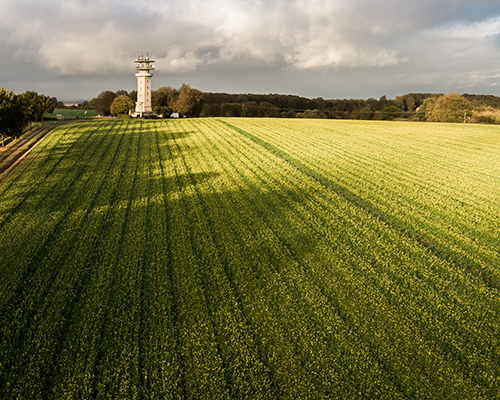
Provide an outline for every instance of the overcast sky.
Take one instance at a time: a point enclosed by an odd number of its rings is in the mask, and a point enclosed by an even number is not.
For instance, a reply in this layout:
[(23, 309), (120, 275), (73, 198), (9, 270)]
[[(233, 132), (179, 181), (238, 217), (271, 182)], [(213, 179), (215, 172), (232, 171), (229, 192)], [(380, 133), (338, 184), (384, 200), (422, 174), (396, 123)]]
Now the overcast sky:
[(390, 98), (410, 92), (500, 94), (500, 0), (377, 0), (100, 0), (0, 0), (0, 86), (18, 93), (31, 90), (64, 100), (88, 100), (105, 90), (135, 90), (134, 61), (138, 51), (147, 52), (157, 62), (152, 87), (171, 86), (178, 88), (185, 82), (203, 91), (238, 93), (278, 93), (327, 98), (378, 98), (384, 94)]

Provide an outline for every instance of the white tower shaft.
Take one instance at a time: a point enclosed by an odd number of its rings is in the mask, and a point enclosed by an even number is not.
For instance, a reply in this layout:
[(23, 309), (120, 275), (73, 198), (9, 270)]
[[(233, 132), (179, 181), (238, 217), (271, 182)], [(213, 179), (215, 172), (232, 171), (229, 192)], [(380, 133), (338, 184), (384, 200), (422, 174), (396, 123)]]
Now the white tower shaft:
[(139, 73), (136, 74), (137, 80), (137, 94), (136, 111), (135, 109), (136, 114), (145, 114), (152, 113), (151, 100), (151, 82), (152, 74)]

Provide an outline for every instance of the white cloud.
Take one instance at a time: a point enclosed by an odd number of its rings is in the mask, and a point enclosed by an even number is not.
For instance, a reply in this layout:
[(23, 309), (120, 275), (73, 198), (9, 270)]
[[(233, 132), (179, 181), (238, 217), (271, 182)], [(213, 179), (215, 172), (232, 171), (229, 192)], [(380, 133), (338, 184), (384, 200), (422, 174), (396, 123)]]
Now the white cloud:
[(461, 22), (453, 24), (452, 26), (442, 27), (437, 28), (428, 33), (430, 36), (436, 39), (445, 40), (464, 41), (471, 42), (469, 41), (478, 42), (483, 41), (489, 38), (494, 37), (500, 34), (500, 19), (499, 15), (483, 21), (478, 21), (470, 23)]
[(159, 73), (179, 75), (197, 71), (218, 71), (219, 76), (240, 74), (242, 82), (250, 72), (258, 76), (251, 82), (260, 82), (262, 71), (272, 71), (268, 77), (270, 82), (278, 76), (306, 76), (310, 79), (325, 79), (326, 74), (317, 74), (328, 69), (330, 77), (364, 74), (364, 79), (357, 79), (353, 85), (363, 82), (401, 82), (458, 85), (465, 81), (491, 85), (499, 79), (495, 74), (500, 61), (498, 49), (500, 34), (500, 3), (489, 0), (422, 0), (418, 2), (355, 0), (211, 0), (149, 0), (145, 2), (125, 0), (0, 0), (0, 56), (4, 61), (0, 71), (0, 78), (16, 75), (16, 71), (33, 71), (32, 75), (47, 76), (97, 75), (131, 73), (136, 51), (150, 52)]
[[(60, 75), (75, 75), (99, 73), (104, 74), (112, 72), (120, 72), (131, 68), (123, 62), (128, 58), (123, 54), (123, 47), (119, 45), (124, 42), (123, 37), (112, 26), (108, 26), (101, 31), (95, 34), (90, 34), (85, 36), (72, 34), (66, 34), (63, 40), (53, 37), (41, 44), (38, 53), (38, 58), (42, 64), (49, 68), (57, 70)], [(106, 39), (109, 35), (114, 38), (112, 40)]]
[(190, 72), (196, 70), (197, 66), (198, 66), (204, 63), (203, 58), (198, 56), (192, 52), (183, 52), (178, 46), (173, 46), (168, 52), (166, 57), (156, 60), (157, 64), (155, 65), (160, 65), (164, 70), (172, 73), (181, 72)]
[(500, 62), (497, 39), (500, 33), (500, 17), (492, 17), (479, 21), (455, 21), (446, 25), (417, 32), (409, 39), (401, 43), (400, 48), (406, 47), (400, 51), (400, 56), (408, 58), (407, 64), (409, 72), (413, 72), (419, 81), (426, 80), (429, 84), (438, 85), (443, 83), (458, 90), (462, 88), (471, 88), (476, 86), (487, 87), (498, 79), (498, 66)]
[(315, 69), (329, 67), (374, 66), (391, 65), (397, 63), (396, 51), (374, 44), (372, 40), (361, 40), (372, 27), (349, 31), (352, 27), (344, 21), (343, 12), (352, 13), (343, 1), (296, 0), (292, 3), (284, 1), (269, 2), (245, 0), (186, 1), (154, 2), (145, 7), (130, 2), (123, 4), (98, 1), (85, 2), (73, 0), (61, 2), (52, 2), (52, 13), (44, 19), (37, 16), (22, 18), (23, 12), (20, 8), (12, 7), (15, 23), (11, 24), (9, 40), (20, 46), (28, 42), (34, 50), (35, 56), (41, 64), (57, 70), (61, 75), (97, 73), (127, 69), (127, 54), (132, 53), (139, 47), (158, 55), (160, 65), (170, 72), (193, 69), (202, 65), (231, 63), (243, 59), (250, 65), (284, 65), (298, 69)]

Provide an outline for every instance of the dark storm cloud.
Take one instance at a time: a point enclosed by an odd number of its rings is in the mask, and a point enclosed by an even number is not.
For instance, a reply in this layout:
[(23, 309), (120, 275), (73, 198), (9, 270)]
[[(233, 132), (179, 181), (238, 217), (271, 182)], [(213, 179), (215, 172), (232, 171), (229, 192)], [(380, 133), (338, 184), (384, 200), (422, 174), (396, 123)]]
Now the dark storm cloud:
[(157, 62), (157, 70), (174, 84), (181, 79), (189, 79), (203, 90), (290, 92), (311, 96), (369, 96), (378, 92), (414, 90), (436, 86), (435, 91), (470, 89), (495, 92), (500, 73), (499, 65), (500, 4), (496, 1), (415, 1), (388, 0), (376, 2), (364, 0), (273, 0), (269, 1), (245, 0), (180, 0), (139, 2), (127, 0), (86, 0), (21, 1), (0, 0), (0, 33), (3, 38), (0, 48), (0, 56), (4, 61), (0, 67), (0, 85), (7, 86), (17, 81), (19, 88), (30, 83), (35, 86), (50, 83), (59, 88), (74, 82), (72, 90), (88, 97), (86, 90), (108, 80), (134, 83), (131, 64), (138, 50), (150, 52)]

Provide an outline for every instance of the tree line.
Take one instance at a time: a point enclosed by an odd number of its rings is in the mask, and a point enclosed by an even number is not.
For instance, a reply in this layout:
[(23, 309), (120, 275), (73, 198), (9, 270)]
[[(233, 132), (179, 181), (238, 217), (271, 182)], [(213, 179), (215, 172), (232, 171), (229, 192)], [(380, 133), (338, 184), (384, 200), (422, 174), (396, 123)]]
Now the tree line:
[[(411, 93), (391, 99), (386, 97), (363, 99), (324, 99), (320, 97), (311, 99), (294, 95), (268, 94), (235, 94), (203, 92), (184, 83), (181, 88), (162, 87), (152, 92), (152, 106), (155, 114), (168, 117), (173, 113), (188, 117), (262, 117), (285, 118), (319, 118), (375, 120), (406, 120), (444, 122), (461, 122), (500, 123), (500, 97), (490, 95), (456, 94)], [(52, 113), (55, 108), (68, 108), (93, 109), (103, 115), (128, 115), (129, 111), (134, 109), (137, 98), (137, 91), (103, 91), (97, 97), (76, 106), (67, 107), (56, 99), (30, 90), (19, 95), (0, 87), (0, 134), (7, 136), (19, 137), (25, 127), (33, 122), (42, 120), (45, 113)]]
[(44, 95), (40, 95), (34, 91), (27, 91), (21, 94), (16, 94), (13, 92), (0, 87), (0, 134), (3, 136), (11, 136), (18, 138), (26, 127), (33, 122), (42, 121), (44, 113), (52, 113), (58, 103), (56, 97), (49, 97)]
[(500, 122), (500, 117), (497, 121), (481, 119), (481, 114), (486, 109), (500, 108), (500, 98), (493, 96), (486, 96), (452, 93), (448, 94), (418, 93), (411, 93), (391, 99), (383, 96), (378, 99), (373, 98), (365, 99), (335, 99), (327, 100), (320, 97), (311, 99), (292, 95), (271, 94), (267, 95), (247, 94), (204, 93), (204, 102), (200, 116), (205, 117), (261, 117), (306, 118), (353, 119), (368, 120), (403, 120), (449, 122), (461, 122), (464, 118), (464, 112), (468, 121), (481, 122)]
[[(320, 97), (311, 99), (294, 95), (268, 94), (237, 94), (202, 92), (183, 83), (182, 88), (162, 87), (152, 92), (152, 105), (155, 113), (167, 117), (174, 112), (190, 117), (262, 117), (285, 118), (319, 118), (375, 120), (403, 120), (449, 122), (461, 122), (465, 119), (470, 122), (481, 122), (500, 123), (500, 97), (488, 95), (418, 93), (409, 93), (390, 100), (386, 97), (363, 99), (324, 99)], [(129, 93), (125, 91), (112, 92), (106, 91), (100, 93), (98, 97), (81, 105), (84, 107), (90, 107), (102, 114), (127, 114), (129, 109), (133, 109), (137, 96), (136, 90)]]

